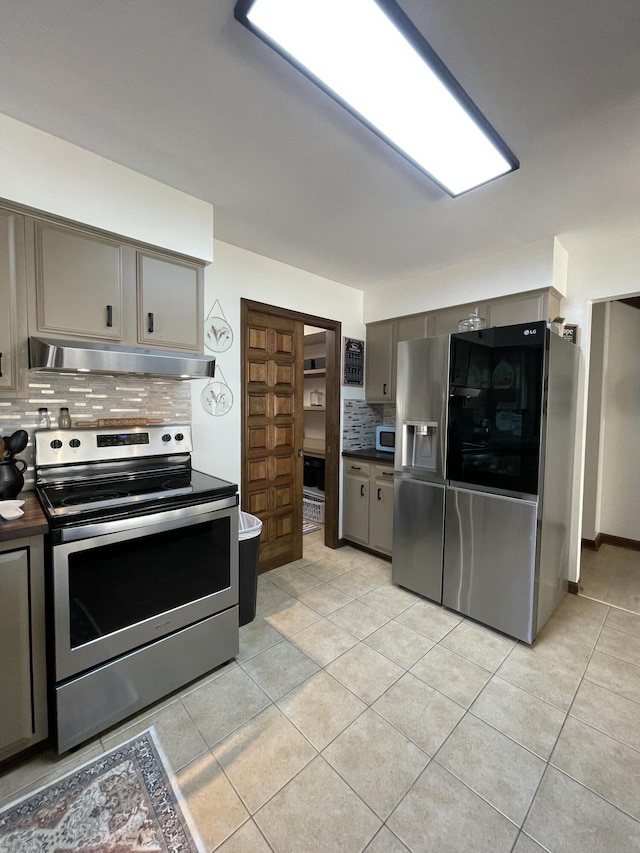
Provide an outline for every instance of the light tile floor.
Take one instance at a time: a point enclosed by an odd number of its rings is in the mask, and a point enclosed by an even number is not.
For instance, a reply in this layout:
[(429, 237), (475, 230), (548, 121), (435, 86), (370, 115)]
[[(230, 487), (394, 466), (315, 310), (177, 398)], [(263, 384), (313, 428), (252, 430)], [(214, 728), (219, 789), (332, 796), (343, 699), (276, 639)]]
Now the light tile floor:
[(604, 544), (596, 551), (584, 548), (581, 553), (580, 590), (582, 595), (640, 614), (640, 551)]
[(533, 647), (527, 647), (391, 585), (389, 563), (347, 547), (333, 552), (323, 547), (321, 533), (305, 536), (305, 558), (260, 577), (256, 620), (242, 628), (239, 658), (61, 760), (47, 751), (0, 778), (0, 802), (6, 802), (154, 723), (208, 850), (223, 853), (338, 853), (406, 853), (460, 851), (582, 853), (640, 851), (640, 617), (582, 597), (567, 596)]

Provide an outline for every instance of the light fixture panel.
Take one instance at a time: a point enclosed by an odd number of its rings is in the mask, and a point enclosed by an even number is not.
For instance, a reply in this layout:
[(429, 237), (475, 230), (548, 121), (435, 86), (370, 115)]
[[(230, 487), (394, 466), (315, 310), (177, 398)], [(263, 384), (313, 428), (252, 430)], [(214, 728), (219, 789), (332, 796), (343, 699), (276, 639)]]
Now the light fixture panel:
[(453, 197), (519, 168), (519, 162), (394, 0), (238, 0), (234, 17), (301, 71)]

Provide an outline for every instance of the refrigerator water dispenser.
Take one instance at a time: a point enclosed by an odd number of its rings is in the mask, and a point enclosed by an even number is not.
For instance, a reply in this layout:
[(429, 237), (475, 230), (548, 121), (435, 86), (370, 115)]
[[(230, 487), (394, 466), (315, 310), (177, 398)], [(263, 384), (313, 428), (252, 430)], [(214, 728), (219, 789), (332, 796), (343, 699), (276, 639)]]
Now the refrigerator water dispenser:
[(404, 422), (403, 427), (403, 467), (411, 467), (433, 472), (437, 471), (438, 437), (438, 422)]

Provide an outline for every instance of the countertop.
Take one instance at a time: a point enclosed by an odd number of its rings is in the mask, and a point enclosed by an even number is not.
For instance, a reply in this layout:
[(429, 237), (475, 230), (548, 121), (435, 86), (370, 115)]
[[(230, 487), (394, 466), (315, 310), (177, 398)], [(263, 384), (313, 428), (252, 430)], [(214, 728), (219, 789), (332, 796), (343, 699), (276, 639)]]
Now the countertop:
[(342, 455), (344, 457), (350, 457), (369, 460), (370, 461), (385, 463), (393, 466), (394, 462), (394, 453), (391, 452), (379, 451), (373, 447), (357, 450), (343, 450)]
[(26, 537), (46, 534), (49, 529), (46, 517), (34, 492), (27, 491), (19, 494), (18, 499), (26, 501), (23, 507), (24, 515), (15, 520), (5, 520), (0, 517), (0, 542), (3, 542)]

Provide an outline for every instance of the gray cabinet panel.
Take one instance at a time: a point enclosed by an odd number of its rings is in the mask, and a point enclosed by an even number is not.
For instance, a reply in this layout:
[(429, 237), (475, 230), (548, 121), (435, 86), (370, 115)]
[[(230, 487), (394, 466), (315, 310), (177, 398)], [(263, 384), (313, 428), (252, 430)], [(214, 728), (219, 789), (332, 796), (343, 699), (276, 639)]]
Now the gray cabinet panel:
[[(446, 335), (458, 332), (458, 323), (469, 316), (471, 312), (477, 311), (478, 316), (482, 317), (488, 320), (488, 313), (489, 309), (487, 303), (469, 303), (471, 304), (457, 306), (453, 308), (442, 309), (432, 313), (429, 318), (429, 337), (442, 335)], [(493, 325), (493, 323), (487, 322), (487, 325)]]
[(365, 394), (367, 402), (391, 402), (395, 401), (396, 381), (396, 357), (397, 343), (401, 341), (427, 337), (428, 314), (406, 316), (389, 321), (368, 324), (365, 355), (366, 362), (365, 385)]
[(44, 603), (44, 573), (42, 536), (5, 542), (0, 547), (0, 761), (43, 739), (47, 733)]
[(394, 485), (393, 472), (391, 468), (386, 469), (377, 465), (374, 479), (371, 481), (369, 546), (373, 549), (390, 555), (393, 549), (394, 497)]
[(64, 333), (105, 340), (121, 340), (122, 334), (122, 245), (98, 236), (45, 222), (35, 222), (35, 261), (37, 316), (37, 331), (42, 332)]
[(442, 599), (443, 545), (445, 490), (443, 485), (405, 478), (396, 478), (394, 486), (397, 491), (395, 506), (392, 577), (393, 582), (439, 603)]
[(203, 332), (201, 268), (196, 265), (138, 251), (138, 341), (142, 344), (197, 352), (201, 351)]
[(367, 330), (365, 359), (366, 363), (365, 378), (365, 395), (368, 402), (391, 402), (394, 398), (393, 380), (395, 371), (394, 362), (395, 334), (395, 325), (393, 321), (379, 323), (367, 324)]
[(27, 356), (26, 352), (27, 336), (25, 268), (24, 257), (24, 222), (23, 217), (7, 211), (0, 211), (0, 395), (13, 396), (21, 395), (26, 396), (27, 376)]
[(343, 537), (367, 545), (369, 540), (369, 476), (355, 476), (345, 472), (343, 480)]
[(27, 548), (0, 554), (0, 681), (2, 685), (0, 692), (0, 752), (11, 744), (27, 739), (32, 734), (33, 726), (31, 707), (30, 641), (29, 584), (29, 565)]
[(536, 551), (537, 503), (474, 491), (447, 487), (446, 493), (443, 604), (478, 621), (526, 642), (532, 642), (535, 633), (537, 616), (534, 607), (537, 580), (535, 555)]

